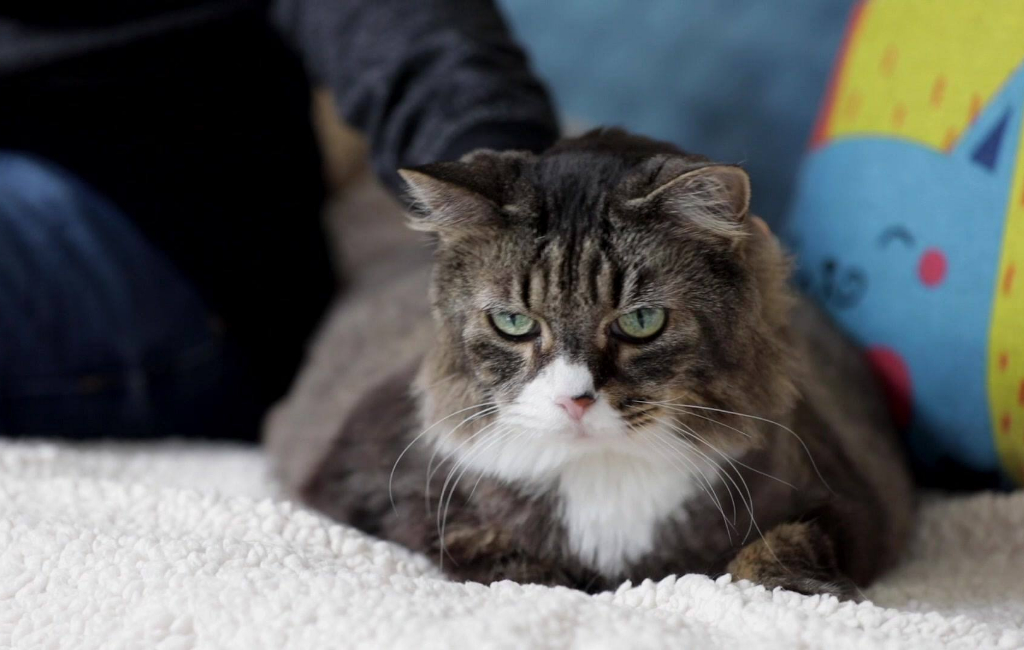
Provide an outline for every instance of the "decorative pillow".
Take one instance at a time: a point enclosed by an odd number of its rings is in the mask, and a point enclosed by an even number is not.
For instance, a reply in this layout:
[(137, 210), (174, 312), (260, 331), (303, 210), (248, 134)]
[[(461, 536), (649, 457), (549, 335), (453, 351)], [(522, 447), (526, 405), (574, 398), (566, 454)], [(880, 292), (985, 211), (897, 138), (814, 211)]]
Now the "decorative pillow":
[(798, 256), (798, 279), (866, 349), (887, 389), (894, 417), (907, 431), (910, 449), (920, 468), (935, 471), (953, 464), (982, 473), (1002, 470), (1006, 477), (1024, 484), (1024, 141), (1024, 4), (950, 0), (940, 3), (882, 1), (864, 1), (853, 14), (782, 234)]

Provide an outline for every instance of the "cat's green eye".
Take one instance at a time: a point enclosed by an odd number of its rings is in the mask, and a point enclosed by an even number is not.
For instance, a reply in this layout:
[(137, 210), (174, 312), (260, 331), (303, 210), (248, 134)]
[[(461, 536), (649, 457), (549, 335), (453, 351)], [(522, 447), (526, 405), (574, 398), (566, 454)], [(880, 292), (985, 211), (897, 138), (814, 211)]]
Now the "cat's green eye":
[(523, 314), (507, 312), (492, 312), (490, 316), (491, 321), (496, 329), (501, 333), (509, 337), (518, 338), (530, 336), (537, 333), (539, 329), (537, 322), (533, 319)]
[(660, 333), (666, 323), (666, 310), (659, 308), (640, 308), (618, 318), (613, 324), (613, 332), (628, 340), (640, 341), (650, 339)]

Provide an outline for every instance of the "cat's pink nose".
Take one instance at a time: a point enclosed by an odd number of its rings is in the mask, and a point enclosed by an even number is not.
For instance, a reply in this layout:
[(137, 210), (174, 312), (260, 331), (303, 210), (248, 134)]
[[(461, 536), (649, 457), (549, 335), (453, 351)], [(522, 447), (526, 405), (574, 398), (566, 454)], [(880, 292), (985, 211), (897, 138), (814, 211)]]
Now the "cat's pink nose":
[(583, 394), (575, 397), (561, 396), (554, 401), (565, 410), (574, 420), (581, 420), (588, 408), (595, 402), (595, 398), (589, 394)]

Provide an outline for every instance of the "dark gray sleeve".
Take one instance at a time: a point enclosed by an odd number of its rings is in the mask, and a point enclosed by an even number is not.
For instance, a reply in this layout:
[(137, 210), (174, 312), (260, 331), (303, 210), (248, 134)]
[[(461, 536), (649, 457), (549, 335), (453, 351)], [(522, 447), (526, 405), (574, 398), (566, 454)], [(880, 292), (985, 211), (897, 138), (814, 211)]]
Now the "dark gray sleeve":
[(343, 118), (369, 138), (375, 171), (393, 190), (402, 186), (395, 170), (401, 167), (453, 159), (475, 148), (541, 150), (557, 138), (556, 119), (546, 90), (531, 71), (525, 54), (515, 43), (492, 0), (275, 0), (272, 13), (276, 22), (301, 53), (314, 80), (331, 88)]

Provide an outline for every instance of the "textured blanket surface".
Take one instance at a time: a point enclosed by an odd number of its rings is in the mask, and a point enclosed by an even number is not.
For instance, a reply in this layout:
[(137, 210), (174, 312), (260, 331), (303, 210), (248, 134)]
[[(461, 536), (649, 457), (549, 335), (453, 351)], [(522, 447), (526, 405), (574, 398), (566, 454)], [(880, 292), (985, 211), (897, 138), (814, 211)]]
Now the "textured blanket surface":
[(829, 597), (809, 597), (695, 575), (624, 587), (593, 597), (566, 589), (499, 583), (490, 586), (452, 583), (441, 578), (431, 561), (330, 522), (279, 497), (259, 451), (215, 445), (177, 444), (84, 447), (26, 443), (0, 443), (0, 648), (462, 648), (1024, 648), (1024, 493), (928, 499), (911, 549), (902, 565), (864, 593), (870, 602), (840, 603)]

